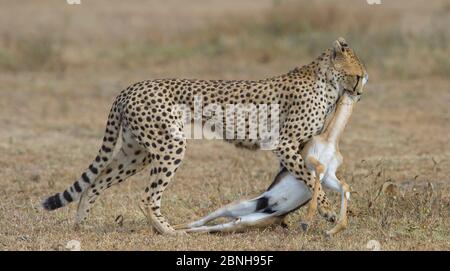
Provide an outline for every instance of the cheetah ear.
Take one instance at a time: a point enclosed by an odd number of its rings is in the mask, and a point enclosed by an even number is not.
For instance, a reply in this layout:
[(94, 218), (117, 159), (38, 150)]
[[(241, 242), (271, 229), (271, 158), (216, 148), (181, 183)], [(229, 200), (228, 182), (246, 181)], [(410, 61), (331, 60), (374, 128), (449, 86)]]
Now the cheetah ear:
[(343, 45), (340, 41), (341, 38), (333, 42), (333, 59), (340, 54), (344, 52)]
[(337, 41), (339, 42), (342, 47), (347, 47), (348, 45), (344, 38), (343, 37), (339, 37)]
[(339, 40), (337, 40), (333, 42), (333, 45), (331, 55), (331, 61), (336, 68), (338, 68), (339, 59), (342, 59), (342, 55), (344, 50)]

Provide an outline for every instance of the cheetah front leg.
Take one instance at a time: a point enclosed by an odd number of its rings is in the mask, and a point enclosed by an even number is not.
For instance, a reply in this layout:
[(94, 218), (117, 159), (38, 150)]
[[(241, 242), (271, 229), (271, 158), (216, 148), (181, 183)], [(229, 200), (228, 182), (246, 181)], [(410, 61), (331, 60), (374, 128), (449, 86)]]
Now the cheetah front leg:
[[(288, 171), (298, 179), (302, 181), (312, 190), (313, 190), (315, 182), (315, 178), (307, 168), (300, 152), (299, 143), (294, 144), (292, 140), (281, 140), (278, 148), (273, 151), (278, 157), (281, 163), (285, 166)], [(336, 220), (336, 213), (332, 209), (331, 205), (326, 195), (321, 186), (319, 186), (317, 193), (317, 202), (319, 214), (332, 223)]]

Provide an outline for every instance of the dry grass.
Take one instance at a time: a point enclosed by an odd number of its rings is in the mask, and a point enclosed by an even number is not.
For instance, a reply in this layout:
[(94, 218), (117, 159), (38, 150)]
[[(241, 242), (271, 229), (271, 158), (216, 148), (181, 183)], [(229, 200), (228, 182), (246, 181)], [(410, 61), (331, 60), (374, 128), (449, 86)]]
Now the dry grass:
[[(444, 1), (423, 2), (417, 1), (385, 1), (379, 6), (369, 6), (364, 1), (342, 4), (319, 1), (313, 4), (305, 1), (212, 1), (194, 0), (186, 7), (177, 0), (163, 1), (133, 1), (129, 3), (105, 1), (83, 1), (82, 6), (69, 6), (60, 1), (37, 3), (26, 1), (3, 1), (0, 13), (0, 147), (0, 250), (62, 249), (68, 240), (79, 239), (83, 249), (103, 250), (110, 249), (164, 249), (310, 250), (341, 249), (364, 250), (369, 239), (377, 239), (385, 250), (450, 250), (449, 192), (450, 170), (450, 94), (449, 30), (450, 6)], [(366, 94), (357, 107), (341, 144), (345, 162), (341, 174), (350, 184), (354, 192), (350, 204), (350, 229), (328, 242), (321, 233), (332, 226), (318, 217), (309, 234), (302, 234), (297, 224), (303, 214), (303, 209), (289, 217), (290, 230), (275, 228), (238, 234), (194, 235), (175, 237), (162, 236), (151, 233), (136, 203), (146, 183), (147, 173), (143, 172), (120, 186), (114, 187), (100, 197), (88, 222), (88, 228), (78, 232), (72, 230), (75, 205), (50, 213), (43, 213), (38, 206), (42, 198), (69, 185), (90, 162), (99, 146), (107, 113), (114, 96), (132, 81), (161, 77), (234, 78), (260, 78), (285, 72), (295, 66), (304, 64), (329, 45), (338, 36), (345, 36), (367, 64), (371, 77)], [(248, 152), (217, 141), (192, 141), (189, 145), (186, 161), (163, 198), (163, 211), (173, 224), (191, 220), (231, 201), (256, 195), (268, 186), (277, 168), (276, 159), (268, 152)], [(396, 194), (376, 196), (385, 181), (395, 182), (399, 188)], [(114, 221), (119, 215), (123, 216), (123, 226)]]

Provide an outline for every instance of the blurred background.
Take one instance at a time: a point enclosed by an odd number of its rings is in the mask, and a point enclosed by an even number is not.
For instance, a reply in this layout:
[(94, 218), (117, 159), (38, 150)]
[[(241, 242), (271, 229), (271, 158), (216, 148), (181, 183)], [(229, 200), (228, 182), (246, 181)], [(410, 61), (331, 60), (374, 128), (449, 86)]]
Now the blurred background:
[[(80, 5), (70, 5), (61, 0), (50, 1), (0, 0), (0, 197), (0, 249), (59, 249), (71, 238), (80, 238), (83, 246), (92, 249), (364, 249), (368, 238), (380, 240), (384, 249), (450, 249), (449, 233), (450, 127), (450, 1), (427, 1), (410, 0), (394, 1), (382, 0), (380, 5), (370, 5), (364, 0), (326, 1), (266, 0), (132, 0), (128, 1), (82, 0)], [(100, 144), (108, 111), (115, 96), (130, 83), (151, 78), (260, 79), (281, 74), (308, 63), (330, 46), (340, 36), (344, 37), (366, 65), (370, 77), (366, 92), (354, 113), (341, 144), (345, 160), (342, 173), (354, 190), (351, 229), (329, 243), (319, 236), (329, 225), (320, 220), (310, 235), (300, 235), (296, 226), (301, 214), (293, 215), (292, 232), (257, 233), (241, 236), (207, 236), (168, 240), (148, 232), (144, 218), (133, 204), (146, 184), (147, 172), (137, 175), (134, 180), (112, 188), (100, 198), (88, 222), (94, 230), (77, 233), (71, 231), (76, 205), (48, 214), (39, 210), (38, 205), (43, 197), (62, 189), (74, 181), (95, 155)], [(224, 143), (213, 141), (195, 141), (190, 144), (185, 162), (164, 198), (163, 211), (173, 224), (191, 220), (231, 201), (255, 195), (268, 187), (279, 165), (270, 153), (242, 151)], [(373, 203), (379, 187), (388, 181), (397, 185), (400, 194), (379, 203)], [(114, 219), (122, 215), (125, 226), (118, 226)]]
[[(134, 0), (126, 2), (114, 1), (82, 1), (82, 5), (69, 5), (64, 1), (13, 1), (1, 0), (0, 23), (0, 70), (6, 73), (29, 72), (43, 72), (67, 74), (89, 70), (111, 72), (126, 70), (140, 70), (147, 78), (160, 75), (162, 69), (165, 76), (191, 76), (201, 74), (208, 77), (237, 72), (244, 77), (251, 77), (255, 74), (284, 72), (289, 67), (305, 64), (331, 44), (339, 36), (345, 37), (365, 61), (374, 80), (390, 78), (405, 79), (431, 76), (446, 78), (450, 75), (449, 26), (450, 3), (446, 1), (433, 1), (429, 4), (422, 1), (384, 1), (379, 5), (370, 5), (364, 0), (339, 1), (249, 0), (238, 1), (202, 0), (183, 1), (179, 0), (157, 1)], [(170, 65), (172, 71), (169, 75), (166, 70)]]

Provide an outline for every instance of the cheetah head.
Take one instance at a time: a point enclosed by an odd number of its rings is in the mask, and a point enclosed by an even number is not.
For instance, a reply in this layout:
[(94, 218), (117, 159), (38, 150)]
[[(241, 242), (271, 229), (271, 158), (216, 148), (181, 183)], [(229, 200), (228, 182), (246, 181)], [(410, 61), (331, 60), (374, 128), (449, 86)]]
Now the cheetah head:
[(368, 82), (368, 75), (365, 68), (363, 64), (356, 55), (343, 38), (341, 37), (333, 43), (333, 47), (331, 51), (331, 67), (334, 71), (335, 77), (335, 81), (338, 85), (339, 89), (346, 91), (353, 95), (357, 95), (358, 96), (362, 94), (364, 85)]

